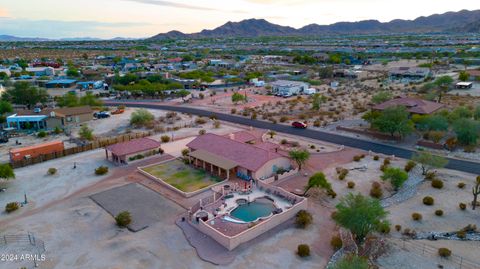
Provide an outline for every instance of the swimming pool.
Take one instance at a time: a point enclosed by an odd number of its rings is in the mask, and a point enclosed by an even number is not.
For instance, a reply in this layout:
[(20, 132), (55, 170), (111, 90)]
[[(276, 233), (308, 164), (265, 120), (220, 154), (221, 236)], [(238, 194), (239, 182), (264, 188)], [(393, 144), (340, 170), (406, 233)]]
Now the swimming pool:
[(266, 217), (271, 215), (276, 208), (272, 202), (263, 200), (261, 201), (255, 200), (255, 201), (248, 203), (243, 204), (239, 204), (237, 208), (230, 212), (230, 216), (245, 222), (250, 222), (255, 221), (258, 219)]

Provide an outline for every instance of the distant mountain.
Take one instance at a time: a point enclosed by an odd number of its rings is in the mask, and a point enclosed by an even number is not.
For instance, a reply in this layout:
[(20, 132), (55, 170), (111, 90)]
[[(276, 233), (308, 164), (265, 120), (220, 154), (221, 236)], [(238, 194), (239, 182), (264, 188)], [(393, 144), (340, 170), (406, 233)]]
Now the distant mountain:
[(0, 35), (0, 42), (10, 42), (27, 41), (47, 41), (50, 39), (42, 38), (33, 38), (23, 37), (19, 37), (8, 35)]
[(177, 31), (173, 31), (166, 33), (157, 35), (150, 38), (154, 40), (167, 39), (190, 38), (229, 37), (248, 37), (271, 36), (311, 36), (329, 34), (365, 34), (388, 33), (420, 33), (443, 32), (478, 32), (478, 24), (480, 21), (480, 10), (471, 11), (465, 10), (457, 12), (449, 12), (442, 14), (437, 14), (425, 17), (420, 17), (414, 20), (401, 20), (399, 19), (384, 23), (374, 20), (367, 20), (356, 22), (340, 22), (328, 25), (311, 24), (298, 29), (287, 26), (283, 26), (271, 23), (263, 19), (250, 19), (237, 22), (228, 22), (221, 26), (211, 30), (204, 30), (198, 33), (187, 34)]

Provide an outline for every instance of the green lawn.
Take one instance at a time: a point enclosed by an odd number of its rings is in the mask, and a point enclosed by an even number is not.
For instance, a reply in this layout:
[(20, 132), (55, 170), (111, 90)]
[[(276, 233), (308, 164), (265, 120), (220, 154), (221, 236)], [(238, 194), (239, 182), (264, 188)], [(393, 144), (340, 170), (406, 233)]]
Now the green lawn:
[(201, 170), (196, 169), (178, 160), (174, 160), (168, 162), (144, 168), (142, 170), (158, 178), (180, 190), (184, 192), (193, 192), (197, 190), (202, 189), (209, 186), (221, 181), (221, 179), (212, 176), (205, 172)]

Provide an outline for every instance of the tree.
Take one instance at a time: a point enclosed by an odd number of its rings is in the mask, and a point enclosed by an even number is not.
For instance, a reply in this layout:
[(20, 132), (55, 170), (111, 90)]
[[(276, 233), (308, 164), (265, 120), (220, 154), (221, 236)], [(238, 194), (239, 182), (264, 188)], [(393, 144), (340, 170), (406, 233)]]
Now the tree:
[(39, 103), (45, 103), (48, 98), (47, 92), (31, 85), (25, 81), (20, 81), (15, 83), (13, 88), (9, 88), (2, 96), (2, 100), (11, 102), (11, 103), (15, 104), (28, 105), (26, 106), (31, 107)]
[(237, 92), (236, 92), (232, 94), (231, 98), (232, 102), (236, 105), (239, 102), (245, 101), (246, 100), (245, 96)]
[(468, 80), (470, 76), (467, 72), (463, 71), (462, 70), (459, 74), (459, 80), (462, 81), (466, 81)]
[(13, 112), (13, 109), (11, 103), (7, 102), (9, 101), (2, 101), (4, 100), (0, 101), (0, 115), (4, 115), (2, 114)]
[(422, 168), (422, 175), (426, 175), (431, 169), (436, 168), (441, 168), (445, 166), (448, 162), (448, 160), (443, 157), (435, 155), (431, 155), (433, 154), (426, 152), (422, 152), (413, 155), (412, 160), (413, 161), (420, 164)]
[(413, 131), (413, 122), (409, 118), (409, 113), (404, 106), (395, 106), (387, 108), (381, 113), (379, 117), (373, 120), (373, 127), (377, 128), (380, 132), (389, 133), (393, 137), (396, 133), (403, 137), (409, 134)]
[(86, 95), (81, 97), (79, 101), (80, 105), (85, 106), (102, 106), (103, 104), (103, 102), (96, 97), (96, 96), (89, 92), (87, 92)]
[(307, 161), (310, 157), (310, 153), (306, 150), (293, 150), (289, 152), (289, 157), (297, 163), (299, 170), (301, 170), (301, 168)]
[(447, 119), (443, 116), (438, 114), (438, 115), (429, 116), (425, 116), (420, 119), (417, 124), (417, 128), (420, 130), (437, 131), (447, 131), (449, 126), (449, 123)]
[(342, 196), (340, 203), (336, 206), (337, 210), (333, 217), (334, 221), (339, 225), (351, 231), (358, 243), (362, 243), (367, 235), (374, 231), (378, 231), (387, 222), (386, 217), (388, 213), (382, 207), (378, 199), (371, 198), (363, 196), (360, 193), (355, 195), (350, 193), (343, 197)]
[(85, 140), (89, 140), (89, 141), (93, 140), (93, 130), (91, 129), (86, 125), (82, 125), (79, 131), (79, 137)]
[(322, 67), (324, 68), (320, 68), (319, 73), (319, 77), (323, 79), (329, 78), (333, 77), (333, 68), (331, 67)]
[(474, 119), (478, 121), (479, 119), (480, 121), (480, 105), (476, 107), (473, 113), (473, 115)]
[(462, 145), (476, 145), (478, 139), (480, 126), (478, 122), (470, 119), (466, 119), (464, 118), (458, 120), (454, 123), (453, 128), (454, 132), (456, 133), (457, 139)]
[(78, 96), (74, 93), (68, 93), (63, 96), (58, 98), (57, 103), (60, 107), (75, 107), (79, 106), (79, 100)]
[(392, 99), (393, 97), (393, 95), (389, 92), (383, 91), (378, 93), (372, 97), (372, 102), (376, 104), (379, 104), (387, 101)]
[(314, 187), (319, 188), (321, 188), (327, 190), (331, 190), (331, 185), (328, 181), (325, 176), (322, 172), (320, 172), (313, 174), (309, 179), (309, 180), (306, 186), (305, 185), (305, 190), (303, 194), (304, 197), (310, 189)]
[(138, 126), (143, 126), (153, 121), (154, 119), (154, 115), (147, 110), (145, 109), (138, 109), (131, 114), (130, 124)]
[(312, 97), (312, 109), (315, 110), (319, 110), (320, 108), (321, 103), (324, 103), (326, 101), (326, 97), (318, 93), (315, 93)]
[(15, 179), (15, 174), (13, 169), (11, 165), (9, 164), (0, 164), (0, 179), (8, 180), (13, 179)]
[(443, 76), (438, 78), (434, 81), (434, 85), (438, 87), (439, 89), (437, 93), (437, 94), (439, 97), (438, 102), (441, 103), (441, 101), (443, 94), (447, 92), (454, 81), (452, 77), (448, 76)]
[(475, 210), (477, 204), (477, 200), (478, 196), (480, 193), (480, 176), (477, 176), (476, 179), (475, 185), (476, 186), (472, 187), (473, 200), (472, 205), (472, 210)]
[(333, 269), (368, 269), (370, 268), (368, 262), (366, 258), (355, 255), (349, 255), (339, 260), (333, 267)]
[(69, 66), (67, 71), (66, 73), (67, 77), (79, 77), (80, 75), (79, 70), (76, 68), (72, 66)]
[(382, 176), (381, 177), (382, 180), (389, 180), (396, 191), (397, 190), (398, 190), (408, 178), (408, 174), (404, 171), (402, 169), (390, 167), (385, 169)]

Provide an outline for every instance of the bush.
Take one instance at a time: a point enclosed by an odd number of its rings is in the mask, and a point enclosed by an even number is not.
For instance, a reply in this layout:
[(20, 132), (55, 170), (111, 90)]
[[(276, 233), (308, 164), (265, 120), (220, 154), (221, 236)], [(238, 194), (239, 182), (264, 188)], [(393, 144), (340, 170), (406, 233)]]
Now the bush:
[(301, 257), (306, 257), (310, 256), (310, 249), (309, 245), (305, 244), (299, 244), (297, 248), (297, 255)]
[(416, 221), (418, 221), (422, 220), (422, 215), (419, 213), (416, 212), (412, 214), (412, 219)]
[(327, 195), (331, 197), (333, 199), (335, 199), (337, 195), (337, 194), (334, 190), (330, 189), (327, 190)]
[(444, 213), (443, 210), (436, 210), (435, 213), (436, 216), (443, 216)]
[(120, 212), (115, 218), (116, 223), (119, 227), (124, 228), (129, 225), (132, 221), (132, 219), (130, 213), (127, 211), (122, 211), (124, 212)]
[(389, 166), (387, 165), (381, 165), (380, 167), (380, 171), (384, 172), (384, 170), (385, 172), (388, 167), (389, 169)]
[(379, 183), (378, 182), (374, 182), (370, 191), (370, 196), (375, 198), (379, 199), (383, 196), (383, 192)]
[(308, 211), (305, 210), (301, 210), (297, 213), (295, 222), (297, 227), (300, 228), (305, 228), (310, 225), (313, 221), (313, 217), (312, 216)]
[(410, 172), (416, 165), (416, 163), (415, 162), (410, 160), (411, 161), (408, 161), (404, 168), (404, 169), (406, 172)]
[(456, 234), (457, 237), (461, 239), (465, 239), (466, 237), (466, 232), (464, 231), (458, 231)]
[(234, 108), (231, 109), (231, 114), (236, 114), (237, 110)]
[(390, 165), (391, 161), (389, 158), (388, 158), (384, 159), (383, 165), (384, 164), (386, 166)]
[(342, 168), (340, 171), (338, 178), (340, 180), (344, 180), (347, 175), (348, 175), (349, 171), (350, 170)]
[(11, 203), (7, 203), (5, 207), (5, 211), (8, 213), (10, 213), (19, 209), (19, 203), (15, 202), (9, 202)]
[(342, 240), (341, 240), (340, 236), (336, 235), (334, 235), (331, 239), (330, 244), (335, 251), (336, 251), (342, 248), (343, 244)]
[(389, 234), (391, 230), (390, 225), (387, 221), (381, 223), (379, 228), (378, 231), (383, 234)]
[(200, 117), (198, 117), (195, 121), (196, 124), (201, 125), (206, 123), (206, 120)]
[(436, 175), (435, 172), (429, 171), (431, 172), (429, 172), (425, 175), (425, 179), (427, 180), (431, 180), (435, 179)]
[(104, 175), (108, 173), (109, 169), (109, 168), (105, 166), (101, 166), (95, 169), (95, 174), (98, 175)]
[(438, 253), (440, 257), (446, 258), (450, 257), (452, 253), (451, 250), (450, 250), (447, 248), (439, 248)]
[(138, 109), (131, 114), (130, 123), (131, 125), (140, 126), (144, 126), (154, 121), (154, 115), (147, 110), (145, 109)]
[(434, 199), (432, 197), (428, 196), (427, 196), (423, 198), (423, 204), (430, 206), (434, 204)]
[(347, 187), (351, 189), (353, 189), (355, 187), (355, 183), (351, 181), (347, 183)]
[(373, 158), (373, 160), (378, 161), (380, 157), (377, 155), (376, 154)]
[(200, 130), (199, 131), (199, 135), (203, 135), (206, 134), (206, 130), (202, 129)]
[(170, 140), (170, 136), (166, 135), (162, 135), (161, 138), (161, 142), (164, 143), (168, 143)]
[(459, 208), (462, 210), (466, 210), (467, 205), (464, 203), (459, 203)]
[(62, 133), (62, 129), (60, 127), (56, 126), (54, 130), (54, 133), (58, 135), (58, 134)]
[(362, 157), (361, 159), (361, 156), (357, 155), (353, 157), (353, 161), (357, 162), (361, 161)]
[(89, 126), (83, 125), (82, 125), (80, 129), (78, 135), (79, 133), (80, 138), (84, 139), (85, 140), (89, 140), (89, 141), (93, 140), (93, 130), (88, 127)]
[(442, 189), (444, 184), (443, 185), (443, 181), (439, 179), (433, 179), (431, 182), (431, 186), (438, 189)]
[(47, 136), (47, 133), (46, 132), (42, 130), (43, 131), (38, 132), (37, 136), (40, 138), (43, 138)]
[(57, 169), (55, 168), (49, 168), (47, 172), (48, 175), (55, 175), (57, 173)]
[(215, 129), (219, 129), (221, 125), (222, 124), (218, 121), (214, 121), (213, 126)]
[(395, 230), (398, 232), (400, 232), (402, 228), (402, 226), (400, 225), (395, 225)]
[(467, 185), (465, 183), (461, 182), (457, 184), (457, 187), (461, 189), (462, 189)]

